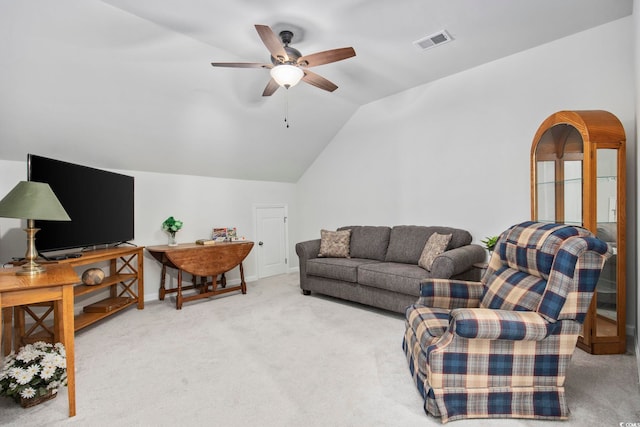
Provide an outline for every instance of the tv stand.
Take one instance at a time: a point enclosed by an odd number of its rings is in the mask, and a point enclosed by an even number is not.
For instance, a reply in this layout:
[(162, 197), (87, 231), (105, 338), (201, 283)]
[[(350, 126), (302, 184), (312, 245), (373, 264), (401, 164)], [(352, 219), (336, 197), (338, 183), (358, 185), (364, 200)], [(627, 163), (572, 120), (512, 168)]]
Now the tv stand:
[[(64, 259), (50, 262), (41, 262), (41, 264), (66, 264), (76, 268), (109, 261), (109, 272), (99, 285), (87, 285), (80, 283), (74, 285), (74, 299), (77, 300), (79, 296), (90, 294), (105, 289), (109, 289), (109, 296), (103, 300), (84, 306), (82, 312), (75, 316), (74, 332), (84, 328), (134, 305), (141, 311), (144, 307), (143, 258), (143, 247), (116, 247), (83, 252), (81, 257)], [(15, 308), (15, 321), (16, 337), (22, 345), (40, 340), (51, 341), (53, 337), (52, 321), (46, 321), (48, 316), (53, 316), (53, 308), (49, 303), (39, 304), (51, 307), (42, 314), (33, 311), (28, 305)], [(26, 330), (25, 319), (25, 312), (36, 322)], [(79, 277), (83, 272), (77, 270)]]

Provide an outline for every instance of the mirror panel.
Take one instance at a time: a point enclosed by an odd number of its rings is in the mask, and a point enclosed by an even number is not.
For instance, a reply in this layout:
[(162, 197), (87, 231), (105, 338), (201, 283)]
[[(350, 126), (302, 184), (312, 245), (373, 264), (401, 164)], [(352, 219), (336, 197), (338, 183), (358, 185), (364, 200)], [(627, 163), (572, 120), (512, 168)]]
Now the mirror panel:
[(583, 187), (582, 176), (582, 161), (573, 160), (575, 161), (564, 161), (563, 165), (564, 171), (564, 178), (563, 182), (564, 194), (564, 223), (572, 225), (583, 226), (583, 214), (582, 191)]
[(536, 163), (537, 171), (537, 187), (536, 191), (537, 197), (537, 217), (539, 221), (546, 222), (555, 222), (555, 214), (556, 210), (555, 205), (555, 161), (541, 161)]
[(612, 247), (613, 256), (606, 261), (596, 288), (596, 309), (598, 318), (596, 324), (596, 336), (616, 336), (618, 332), (617, 324), (618, 320), (618, 311), (617, 302), (618, 298), (617, 285), (617, 243), (618, 239), (617, 208), (617, 150), (611, 149), (598, 149), (596, 157), (597, 181), (596, 180), (597, 204), (596, 214), (597, 218), (597, 237), (606, 242)]

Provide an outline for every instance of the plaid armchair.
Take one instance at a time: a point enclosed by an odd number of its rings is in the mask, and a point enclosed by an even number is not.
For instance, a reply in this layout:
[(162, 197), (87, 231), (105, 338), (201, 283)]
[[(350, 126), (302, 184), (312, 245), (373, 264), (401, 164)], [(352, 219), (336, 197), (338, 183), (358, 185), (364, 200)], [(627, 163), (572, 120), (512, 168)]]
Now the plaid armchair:
[(419, 391), (425, 401), (425, 412), (441, 418), (442, 422), (465, 418), (514, 418), (567, 419), (569, 412), (565, 399), (564, 385), (567, 368), (604, 262), (610, 254), (608, 245), (580, 227), (534, 222), (525, 222), (513, 226), (501, 235), (482, 281), (476, 282), (439, 279), (424, 280), (421, 284), (421, 298), (406, 310), (406, 331), (403, 344), (411, 373)]

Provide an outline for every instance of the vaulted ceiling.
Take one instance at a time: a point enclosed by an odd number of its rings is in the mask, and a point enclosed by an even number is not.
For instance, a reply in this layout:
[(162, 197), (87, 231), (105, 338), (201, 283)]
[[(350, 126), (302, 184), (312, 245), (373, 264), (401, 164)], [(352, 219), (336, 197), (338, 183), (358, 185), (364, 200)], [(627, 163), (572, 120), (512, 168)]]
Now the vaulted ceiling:
[[(28, 152), (96, 167), (271, 181), (295, 182), (361, 105), (631, 14), (633, 0), (405, 0), (401, 1), (381, 0), (101, 0), (0, 0), (0, 160), (25, 160)], [(340, 87), (332, 94), (303, 83), (288, 90), (280, 89), (271, 97), (260, 96), (270, 76), (266, 69), (212, 68), (210, 62), (269, 62), (269, 53), (253, 27), (255, 23), (295, 32), (292, 45), (304, 54), (352, 45), (358, 56), (312, 69)], [(430, 50), (420, 50), (412, 42), (444, 29), (454, 40)], [(291, 127), (284, 125), (285, 114)]]

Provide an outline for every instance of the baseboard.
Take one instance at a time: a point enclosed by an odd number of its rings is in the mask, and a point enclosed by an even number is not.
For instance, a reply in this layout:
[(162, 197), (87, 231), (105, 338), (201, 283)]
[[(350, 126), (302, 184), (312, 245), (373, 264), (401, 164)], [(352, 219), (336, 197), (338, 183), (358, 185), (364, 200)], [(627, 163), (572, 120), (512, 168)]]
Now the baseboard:
[(295, 273), (299, 274), (299, 267), (292, 267), (288, 269), (288, 273), (291, 274), (291, 273)]
[(633, 337), (636, 336), (636, 329), (634, 325), (627, 324), (625, 330), (626, 328), (626, 334), (629, 338), (629, 336)]

